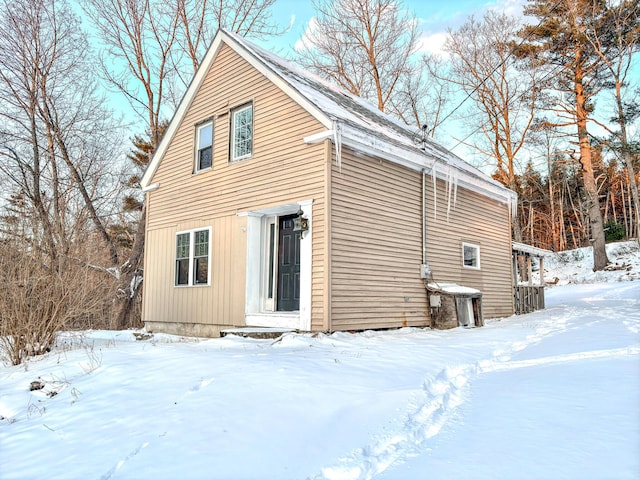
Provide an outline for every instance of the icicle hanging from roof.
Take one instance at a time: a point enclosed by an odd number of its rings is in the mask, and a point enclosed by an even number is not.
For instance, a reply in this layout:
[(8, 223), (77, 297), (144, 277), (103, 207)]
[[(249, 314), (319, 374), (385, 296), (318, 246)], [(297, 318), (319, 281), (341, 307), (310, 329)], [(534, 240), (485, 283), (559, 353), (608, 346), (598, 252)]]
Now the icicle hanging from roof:
[(453, 209), (455, 210), (457, 206), (457, 192), (458, 188), (459, 176), (458, 172), (456, 169), (454, 176), (454, 182), (453, 189), (454, 187), (453, 198)]
[(447, 207), (446, 215), (447, 223), (449, 223), (449, 219), (451, 206), (453, 178), (453, 172), (450, 166), (447, 173), (446, 184)]
[(436, 164), (435, 160), (432, 166), (431, 173), (431, 174), (433, 186), (433, 206), (434, 220), (438, 219), (437, 218), (437, 181), (436, 168)]
[(341, 173), (341, 129), (340, 124), (337, 120), (333, 120), (333, 125), (334, 143), (336, 151), (336, 163)]
[[(459, 172), (450, 166), (446, 166), (446, 173), (443, 175), (445, 183), (445, 196), (447, 200), (446, 217), (448, 224), (452, 207), (454, 211), (457, 206), (457, 195), (459, 180)], [(437, 220), (437, 177), (436, 162), (434, 162), (431, 168), (431, 173), (433, 188), (433, 208), (434, 220)]]

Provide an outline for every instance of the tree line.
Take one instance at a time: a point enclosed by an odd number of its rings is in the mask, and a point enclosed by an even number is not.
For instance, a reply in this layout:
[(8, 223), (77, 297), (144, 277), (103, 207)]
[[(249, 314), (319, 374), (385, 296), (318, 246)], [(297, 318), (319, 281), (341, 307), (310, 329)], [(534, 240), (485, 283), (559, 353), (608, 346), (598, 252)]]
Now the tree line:
[(463, 25), (449, 31), (441, 55), (424, 55), (416, 61), (411, 54), (420, 44), (417, 18), (391, 1), (345, 0), (315, 1), (316, 16), (296, 60), (307, 68), (335, 82), (351, 92), (369, 99), (381, 110), (397, 115), (405, 122), (434, 136), (452, 126), (447, 121), (457, 112), (466, 135), (458, 139), (487, 164), (496, 180), (519, 193), (518, 214), (513, 223), (514, 240), (553, 250), (590, 245), (594, 248), (594, 269), (603, 269), (608, 263), (605, 248), (606, 238), (640, 237), (640, 208), (637, 184), (638, 161), (637, 102), (638, 84), (632, 81), (634, 55), (638, 50), (640, 6), (637, 1), (577, 0), (529, 0), (523, 9), (528, 21), (490, 10), (481, 18), (470, 17)]
[[(0, 0), (0, 119), (0, 334), (18, 361), (26, 354), (44, 352), (53, 340), (51, 333), (64, 326), (125, 328), (139, 325), (146, 207), (138, 183), (184, 91), (218, 28), (224, 28), (257, 41), (285, 32), (271, 14), (277, 0)], [(554, 250), (593, 245), (596, 270), (609, 263), (604, 248), (606, 239), (640, 237), (640, 207), (638, 201), (638, 85), (632, 82), (638, 44), (640, 8), (636, 0), (528, 0), (524, 10), (527, 20), (491, 10), (448, 32), (442, 55), (422, 53), (418, 18), (398, 0), (313, 0), (315, 15), (290, 60), (362, 97), (416, 129), (435, 138), (454, 125), (464, 126), (456, 144), (466, 146), (492, 173), (495, 179), (519, 193), (518, 213), (513, 223), (513, 239)], [(136, 122), (132, 125), (108, 108), (105, 88), (127, 101)]]

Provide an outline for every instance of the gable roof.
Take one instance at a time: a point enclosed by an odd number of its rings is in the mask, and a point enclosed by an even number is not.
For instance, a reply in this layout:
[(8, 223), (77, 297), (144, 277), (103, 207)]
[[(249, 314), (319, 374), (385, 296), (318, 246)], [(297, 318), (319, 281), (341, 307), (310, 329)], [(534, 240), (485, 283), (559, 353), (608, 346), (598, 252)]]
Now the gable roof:
[(150, 183), (173, 137), (223, 44), (228, 46), (266, 77), (280, 88), (324, 126), (327, 130), (303, 139), (310, 143), (330, 138), (335, 143), (337, 159), (339, 163), (341, 145), (347, 145), (357, 150), (374, 155), (431, 175), (513, 205), (516, 198), (516, 194), (463, 160), (432, 139), (422, 139), (417, 143), (415, 133), (397, 119), (378, 110), (371, 103), (340, 88), (235, 34), (223, 30), (219, 30), (186, 92), (172, 120), (141, 181), (143, 190), (152, 189)]

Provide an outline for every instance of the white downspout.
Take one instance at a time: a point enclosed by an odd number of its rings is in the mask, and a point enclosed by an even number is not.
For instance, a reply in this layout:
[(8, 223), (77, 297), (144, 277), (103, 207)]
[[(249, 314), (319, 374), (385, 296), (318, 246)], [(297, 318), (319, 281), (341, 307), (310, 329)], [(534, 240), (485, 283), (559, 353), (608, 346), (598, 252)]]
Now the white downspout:
[[(427, 262), (427, 220), (426, 197), (426, 169), (422, 169), (422, 203), (421, 201), (422, 208), (422, 262), (420, 266), (420, 278), (426, 281), (431, 280), (432, 276), (431, 270)], [(435, 197), (435, 190), (434, 195)]]
[(424, 168), (422, 171), (422, 226), (422, 264), (426, 265), (427, 262), (426, 257), (427, 250), (426, 247), (426, 171)]

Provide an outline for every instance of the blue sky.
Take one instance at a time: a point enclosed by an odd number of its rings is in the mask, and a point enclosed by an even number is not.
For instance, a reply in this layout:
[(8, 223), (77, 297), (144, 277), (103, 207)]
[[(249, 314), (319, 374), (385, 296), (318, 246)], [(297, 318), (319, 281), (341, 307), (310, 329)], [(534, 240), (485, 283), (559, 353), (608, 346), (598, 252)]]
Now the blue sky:
[[(498, 9), (510, 14), (520, 14), (525, 0), (402, 0), (403, 5), (406, 9), (415, 14), (418, 20), (424, 49), (437, 50), (443, 40), (448, 28), (455, 28), (463, 23), (471, 15), (481, 16), (487, 9)], [(315, 14), (310, 0), (277, 0), (272, 10), (274, 20), (282, 27), (291, 26), (285, 35), (274, 39), (256, 42), (277, 53), (287, 57), (293, 50), (296, 42), (302, 38), (309, 22)]]

